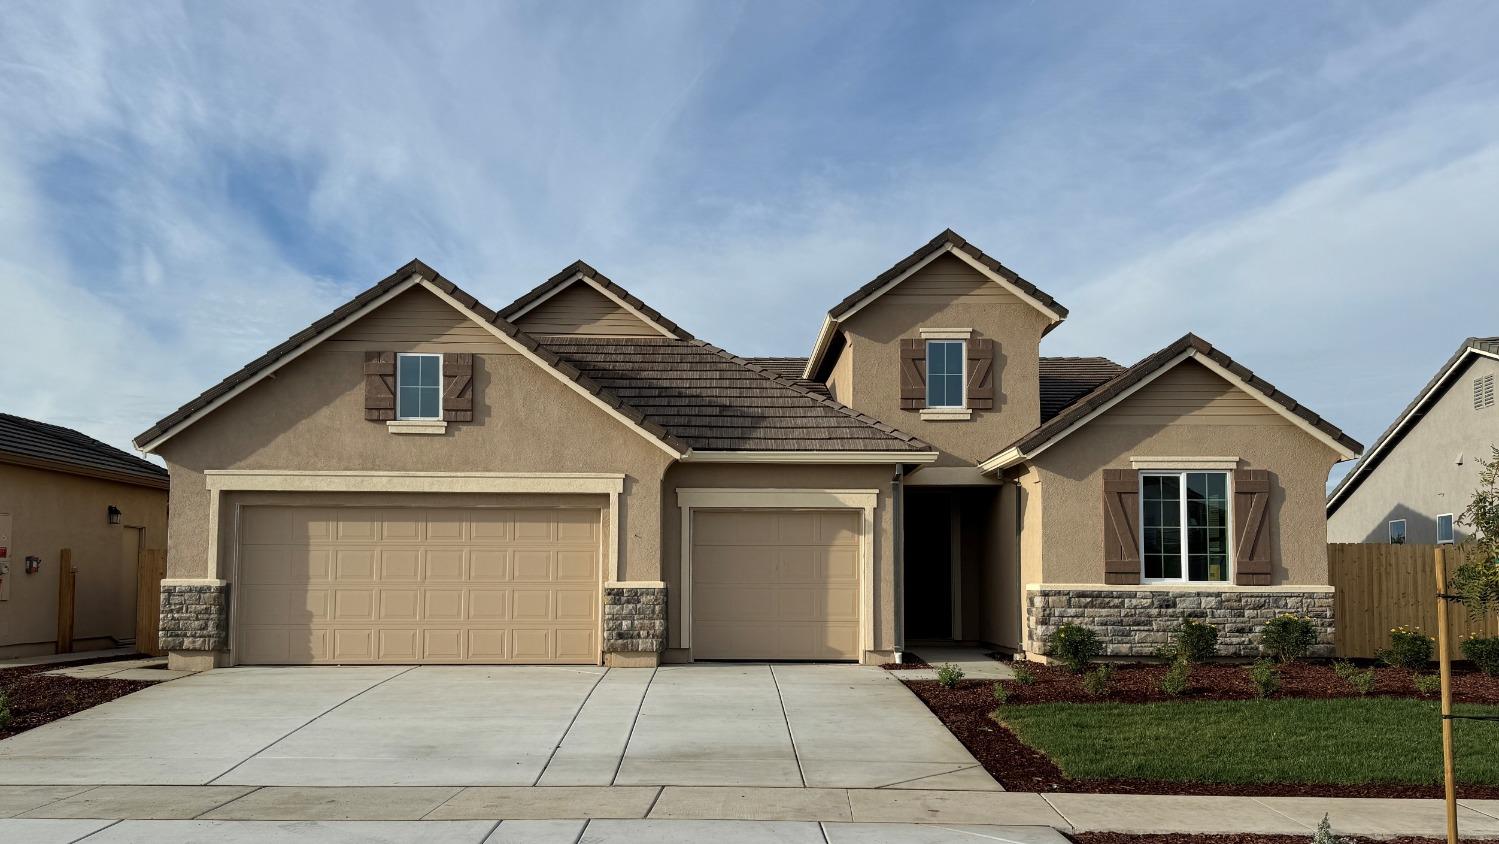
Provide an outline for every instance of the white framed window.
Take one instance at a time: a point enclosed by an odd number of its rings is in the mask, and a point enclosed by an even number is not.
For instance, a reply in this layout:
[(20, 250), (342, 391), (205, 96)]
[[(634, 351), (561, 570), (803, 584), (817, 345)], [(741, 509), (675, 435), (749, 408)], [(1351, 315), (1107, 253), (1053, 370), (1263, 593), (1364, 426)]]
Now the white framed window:
[(1140, 473), (1142, 580), (1149, 582), (1229, 582), (1231, 578), (1231, 558), (1229, 473), (1221, 471), (1149, 471)]
[(1455, 544), (1454, 521), (1454, 514), (1442, 514), (1437, 516), (1436, 521), (1436, 538), (1437, 544)]
[(965, 406), (964, 386), (965, 374), (966, 341), (942, 339), (926, 341), (926, 372), (927, 406), (933, 408), (960, 408)]
[(1406, 520), (1400, 519), (1398, 520), (1392, 520), (1388, 522), (1388, 538), (1390, 544), (1406, 544)]
[(442, 358), (440, 354), (398, 354), (396, 383), (397, 391), (397, 420), (436, 420), (442, 418)]

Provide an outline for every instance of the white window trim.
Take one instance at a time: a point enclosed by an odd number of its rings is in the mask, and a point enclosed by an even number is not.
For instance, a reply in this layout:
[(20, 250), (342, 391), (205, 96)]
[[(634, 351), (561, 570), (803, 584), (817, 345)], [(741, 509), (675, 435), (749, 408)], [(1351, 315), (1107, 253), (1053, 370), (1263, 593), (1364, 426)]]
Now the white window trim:
[(439, 435), (446, 433), (448, 423), (441, 419), (401, 419), (387, 421), (387, 430), (392, 434)]
[(1173, 472), (1213, 470), (1230, 471), (1238, 468), (1240, 458), (1233, 456), (1169, 457), (1156, 457), (1130, 456), (1131, 468), (1139, 470), (1164, 470)]
[[(435, 353), (398, 353), (396, 360), (395, 387), (396, 421), (405, 422), (419, 422), (430, 423), (443, 421), (443, 355)], [(415, 358), (436, 358), (438, 375), (436, 387), (438, 395), (437, 414), (431, 417), (421, 416), (405, 416), (400, 413), (400, 400), (401, 384), (400, 379), (401, 359), (410, 357)], [(432, 433), (429, 431), (422, 431), (419, 433)]]
[(918, 335), (923, 339), (934, 340), (966, 340), (971, 339), (974, 332), (973, 328), (921, 328)]
[[(1438, 514), (1436, 518), (1436, 544), (1442, 545), (1449, 544), (1455, 544), (1455, 532), (1456, 526), (1455, 519), (1455, 515), (1451, 513)], [(1450, 538), (1443, 540), (1441, 537), (1441, 520), (1445, 518), (1449, 519), (1449, 528)]]
[(862, 510), (860, 552), (860, 661), (865, 653), (875, 649), (873, 598), (875, 571), (874, 567), (875, 513), (879, 497), (879, 490), (840, 489), (714, 488), (682, 488), (677, 490), (678, 505), (681, 512), (679, 587), (677, 601), (680, 610), (676, 647), (690, 648), (692, 624), (692, 532), (694, 511), (700, 509), (747, 509), (751, 508), (821, 510), (853, 509)]
[(960, 402), (955, 405), (943, 405), (933, 406), (925, 403), (923, 410), (942, 411), (959, 411), (967, 409), (967, 395), (966, 384), (968, 376), (967, 359), (967, 339), (951, 338), (924, 338), (926, 355), (924, 362), (926, 369), (924, 386), (927, 392), (924, 401), (930, 401), (930, 383), (932, 375), (930, 361), (930, 347), (933, 342), (945, 343), (956, 342), (960, 344), (961, 349), (960, 358), (961, 362), (960, 379)]
[[(1391, 520), (1387, 523), (1387, 544), (1408, 544), (1408, 526), (1405, 519), (1397, 519)], [(1402, 531), (1402, 539), (1401, 543), (1395, 543), (1393, 529), (1397, 523), (1401, 525)]]
[[(1231, 472), (1217, 469), (1201, 469), (1196, 467), (1183, 469), (1152, 469), (1139, 472), (1137, 479), (1139, 537), (1137, 550), (1140, 560), (1141, 583), (1146, 584), (1182, 584), (1194, 586), (1221, 586), (1235, 583), (1234, 514), (1233, 510), (1234, 498), (1233, 477)], [(1189, 578), (1189, 544), (1186, 532), (1187, 523), (1186, 475), (1190, 473), (1215, 473), (1226, 475), (1225, 515), (1227, 540), (1227, 568), (1225, 581), (1193, 580)], [(1144, 511), (1143, 479), (1147, 476), (1167, 476), (1180, 478), (1179, 528), (1182, 532), (1181, 539), (1181, 576), (1176, 578), (1150, 578), (1145, 576)]]

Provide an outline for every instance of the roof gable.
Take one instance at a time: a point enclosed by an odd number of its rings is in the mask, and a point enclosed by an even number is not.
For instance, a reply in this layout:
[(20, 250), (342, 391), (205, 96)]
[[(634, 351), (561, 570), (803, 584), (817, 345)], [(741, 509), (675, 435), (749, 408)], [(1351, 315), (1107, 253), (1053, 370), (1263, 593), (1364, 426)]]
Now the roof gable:
[(656, 337), (664, 336), (660, 327), (650, 323), (623, 306), (621, 302), (580, 278), (560, 289), (514, 319), (514, 323), (523, 330), (535, 335), (569, 335), (626, 337), (633, 336)]
[[(498, 315), (509, 322), (520, 324), (525, 323), (528, 317), (571, 289), (579, 285), (589, 288), (661, 336), (677, 339), (693, 339), (692, 335), (629, 292), (581, 260), (575, 262), (502, 309)], [(602, 331), (563, 331), (558, 333), (575, 333), (594, 334), (609, 333)], [(576, 313), (566, 319), (575, 319)]]
[(805, 377), (812, 378), (820, 367), (840, 324), (938, 259), (949, 255), (969, 265), (982, 276), (1042, 313), (1053, 327), (1067, 317), (1068, 310), (1052, 297), (970, 243), (951, 229), (947, 229), (909, 255), (856, 290), (830, 309), (815, 344), (805, 372)]
[(1331, 516), (1362, 482), (1377, 469), (1385, 457), (1405, 435), (1423, 419), (1426, 413), (1451, 387), (1474, 360), (1483, 357), (1499, 360), (1499, 337), (1468, 337), (1379, 437), (1348, 474), (1341, 481), (1328, 496), (1327, 515)]
[(1185, 361), (1193, 360), (1307, 433), (1320, 440), (1345, 459), (1350, 459), (1363, 449), (1360, 443), (1196, 335), (1189, 334), (1113, 377), (980, 465), (981, 471), (992, 472), (1032, 459), (1072, 433), (1106, 413)]
[(8, 414), (0, 413), (0, 463), (9, 463), (162, 489), (168, 488), (168, 473), (166, 469), (106, 444), (75, 430)]

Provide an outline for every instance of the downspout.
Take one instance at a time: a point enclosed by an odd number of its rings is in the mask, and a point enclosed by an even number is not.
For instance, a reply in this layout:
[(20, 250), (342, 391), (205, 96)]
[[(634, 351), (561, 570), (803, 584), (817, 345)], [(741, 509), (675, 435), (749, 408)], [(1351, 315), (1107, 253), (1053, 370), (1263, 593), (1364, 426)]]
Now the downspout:
[(905, 470), (905, 465), (897, 465), (896, 472), (891, 482), (893, 519), (894, 595), (894, 627), (893, 660), (897, 663), (903, 662), (905, 636), (904, 585), (903, 494), (903, 478)]

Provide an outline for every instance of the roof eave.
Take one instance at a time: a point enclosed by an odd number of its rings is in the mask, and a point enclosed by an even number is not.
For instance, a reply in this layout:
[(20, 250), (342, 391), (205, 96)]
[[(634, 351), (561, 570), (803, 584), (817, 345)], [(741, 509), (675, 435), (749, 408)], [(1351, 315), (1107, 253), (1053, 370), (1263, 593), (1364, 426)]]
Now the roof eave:
[(940, 455), (936, 451), (760, 451), (698, 450), (694, 449), (682, 457), (681, 462), (714, 463), (805, 464), (870, 464), (883, 465), (906, 464), (927, 464), (936, 461)]

